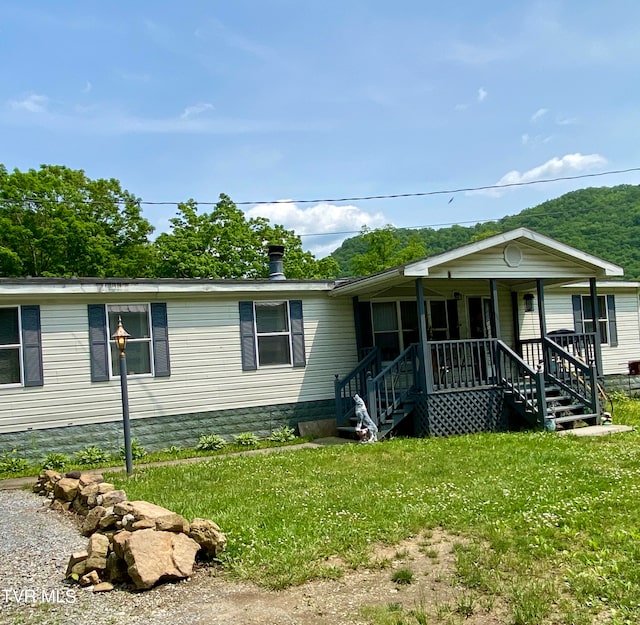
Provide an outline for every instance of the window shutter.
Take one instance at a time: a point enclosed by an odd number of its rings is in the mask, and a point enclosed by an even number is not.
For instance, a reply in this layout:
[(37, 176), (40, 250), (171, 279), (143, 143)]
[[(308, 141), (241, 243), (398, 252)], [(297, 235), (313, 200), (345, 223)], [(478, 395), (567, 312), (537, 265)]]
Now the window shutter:
[(580, 295), (573, 295), (572, 298), (573, 311), (574, 323), (574, 331), (577, 333), (584, 333), (584, 326), (582, 314), (582, 301)]
[(242, 367), (243, 371), (257, 370), (257, 365), (255, 335), (254, 310), (252, 301), (239, 301), (239, 308), (240, 327), (241, 343)]
[(615, 305), (615, 300), (614, 295), (610, 295), (612, 294), (606, 296), (608, 318), (609, 330), (609, 346), (614, 347), (618, 345), (617, 328)]
[(23, 352), (24, 382), (24, 387), (43, 386), (44, 382), (43, 375), (40, 307), (35, 305), (21, 307), (21, 313)]
[(304, 329), (302, 305), (302, 300), (291, 300), (289, 304), (291, 323), (292, 346), (293, 352), (293, 367), (305, 367), (306, 363), (304, 333)]
[(105, 306), (102, 304), (88, 304), (88, 311), (89, 336), (90, 350), (91, 380), (96, 382), (101, 381), (105, 381), (109, 379), (109, 349), (107, 333), (106, 316)]
[(170, 368), (169, 345), (167, 315), (167, 307), (165, 303), (151, 303), (151, 316), (154, 356), (154, 363), (155, 377), (169, 377), (171, 372)]

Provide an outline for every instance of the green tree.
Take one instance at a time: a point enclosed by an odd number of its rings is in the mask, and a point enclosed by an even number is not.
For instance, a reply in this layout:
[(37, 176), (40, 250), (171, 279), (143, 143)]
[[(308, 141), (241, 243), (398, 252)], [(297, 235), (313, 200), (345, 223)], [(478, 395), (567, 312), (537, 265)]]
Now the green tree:
[(39, 170), (20, 171), (16, 169), (10, 173), (0, 164), (0, 276), (97, 276), (151, 276), (153, 271), (153, 250), (147, 238), (154, 228), (141, 215), (139, 200), (123, 189), (116, 179), (89, 179), (82, 170), (73, 170), (64, 166), (42, 165)]
[(365, 250), (352, 258), (351, 267), (356, 275), (366, 275), (378, 272), (391, 267), (405, 264), (426, 256), (426, 248), (418, 233), (411, 233), (406, 237), (399, 234), (393, 226), (388, 225), (380, 229), (370, 230), (365, 226), (362, 230), (361, 236), (366, 246)]
[(193, 199), (178, 205), (178, 215), (170, 220), (172, 231), (160, 235), (155, 242), (158, 276), (172, 278), (203, 278), (224, 279), (267, 278), (269, 273), (269, 261), (266, 251), (268, 244), (281, 244), (285, 246), (284, 265), (285, 276), (291, 279), (330, 278), (337, 276), (338, 264), (333, 258), (316, 260), (311, 253), (303, 251), (300, 238), (280, 225), (272, 226), (267, 219), (260, 217), (247, 220), (245, 214), (223, 193), (219, 201), (210, 213), (199, 213), (197, 204)]

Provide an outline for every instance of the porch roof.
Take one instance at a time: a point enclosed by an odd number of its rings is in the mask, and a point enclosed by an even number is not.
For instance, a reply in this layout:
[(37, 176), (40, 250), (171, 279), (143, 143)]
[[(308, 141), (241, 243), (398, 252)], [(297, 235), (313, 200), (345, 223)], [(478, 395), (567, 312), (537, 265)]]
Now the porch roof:
[(624, 276), (621, 267), (526, 228), (520, 228), (483, 239), (446, 252), (372, 275), (338, 284), (332, 295), (353, 295), (374, 290), (379, 290), (420, 278), (437, 279), (495, 279), (517, 286), (523, 286), (538, 278), (544, 278), (546, 282), (559, 284), (587, 280), (592, 276), (599, 279)]

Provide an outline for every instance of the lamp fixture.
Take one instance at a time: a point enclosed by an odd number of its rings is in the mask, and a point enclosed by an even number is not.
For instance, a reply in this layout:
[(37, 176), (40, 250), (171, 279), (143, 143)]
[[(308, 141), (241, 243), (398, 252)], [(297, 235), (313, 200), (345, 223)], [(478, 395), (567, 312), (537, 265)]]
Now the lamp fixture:
[(524, 304), (524, 308), (525, 312), (533, 312), (534, 308), (534, 295), (531, 293), (527, 293), (523, 295)]

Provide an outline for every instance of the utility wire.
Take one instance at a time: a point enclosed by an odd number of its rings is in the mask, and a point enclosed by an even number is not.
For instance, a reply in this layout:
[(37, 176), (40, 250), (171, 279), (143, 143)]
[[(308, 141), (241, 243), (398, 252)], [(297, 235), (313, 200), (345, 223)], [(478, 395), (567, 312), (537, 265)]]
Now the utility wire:
[[(602, 172), (550, 178), (528, 181), (441, 190), (419, 192), (335, 198), (269, 200), (232, 202), (237, 206), (265, 204), (282, 204), (289, 203), (302, 204), (317, 203), (366, 201), (442, 195), (452, 195), (467, 192), (474, 192), (526, 186), (599, 177), (640, 171), (640, 167), (627, 168), (629, 169), (611, 170)], [(0, 203), (24, 203), (29, 202), (66, 203), (64, 199), (51, 200), (35, 197), (18, 199), (0, 198)], [(183, 201), (137, 201), (134, 198), (133, 203), (150, 206), (166, 206), (187, 203)], [(89, 204), (99, 204), (103, 201), (93, 200), (77, 200), (73, 203)], [(197, 206), (214, 206), (219, 202), (195, 201)], [(120, 204), (127, 204), (130, 200), (108, 200)]]

